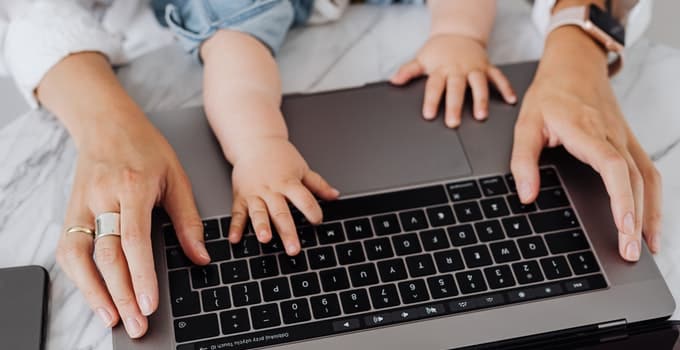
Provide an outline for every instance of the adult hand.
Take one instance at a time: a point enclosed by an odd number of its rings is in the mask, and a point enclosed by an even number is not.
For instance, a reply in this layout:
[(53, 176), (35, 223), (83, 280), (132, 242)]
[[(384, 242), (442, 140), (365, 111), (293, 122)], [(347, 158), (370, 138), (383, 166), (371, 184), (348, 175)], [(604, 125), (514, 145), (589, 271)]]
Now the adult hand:
[(511, 166), (521, 200), (525, 203), (532, 202), (536, 198), (539, 188), (538, 160), (543, 146), (554, 147), (560, 145), (581, 161), (588, 164), (601, 175), (611, 200), (611, 209), (619, 234), (619, 251), (622, 257), (629, 261), (638, 261), (641, 249), (641, 237), (643, 233), (653, 253), (659, 250), (661, 207), (661, 182), (660, 175), (626, 123), (608, 79), (606, 63), (602, 50), (597, 46), (577, 28), (564, 27), (557, 30), (549, 38), (545, 53), (533, 83), (526, 94), (515, 129), (515, 137)]
[(247, 151), (239, 154), (233, 163), (233, 184), (234, 192), (233, 211), (229, 236), (230, 242), (235, 243), (240, 241), (249, 216), (259, 242), (266, 243), (272, 239), (272, 230), (270, 224), (270, 218), (281, 238), (287, 254), (294, 255), (299, 254), (300, 246), (297, 231), (288, 206), (287, 199), (302, 212), (311, 224), (320, 224), (323, 216), (321, 209), (312, 192), (325, 200), (332, 200), (338, 198), (339, 192), (333, 188), (317, 173), (311, 170), (297, 150), (285, 137), (264, 137), (253, 141)]

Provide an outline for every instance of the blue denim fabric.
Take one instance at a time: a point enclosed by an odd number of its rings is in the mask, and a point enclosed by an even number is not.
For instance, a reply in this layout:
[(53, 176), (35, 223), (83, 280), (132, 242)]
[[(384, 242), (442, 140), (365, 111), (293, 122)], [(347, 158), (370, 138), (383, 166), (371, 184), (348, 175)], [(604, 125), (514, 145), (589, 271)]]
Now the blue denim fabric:
[[(290, 27), (294, 25), (301, 25), (307, 22), (313, 8), (314, 0), (152, 0), (151, 5), (158, 20), (161, 24), (170, 28), (177, 36), (183, 47), (198, 59), (198, 49), (202, 42), (209, 38), (220, 29), (228, 29), (243, 32), (251, 35), (259, 40), (269, 48), (272, 54), (276, 54), (280, 48)], [(413, 4), (422, 4), (425, 0), (365, 0), (368, 4), (383, 5), (396, 3)]]

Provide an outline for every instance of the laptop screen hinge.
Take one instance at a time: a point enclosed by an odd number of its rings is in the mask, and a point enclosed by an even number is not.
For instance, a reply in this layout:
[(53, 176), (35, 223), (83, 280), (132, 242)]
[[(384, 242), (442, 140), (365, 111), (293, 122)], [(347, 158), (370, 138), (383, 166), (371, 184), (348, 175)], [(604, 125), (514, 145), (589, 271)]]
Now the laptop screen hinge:
[(620, 320), (616, 320), (598, 324), (597, 328), (600, 329), (624, 328), (628, 325), (626, 319), (618, 319)]

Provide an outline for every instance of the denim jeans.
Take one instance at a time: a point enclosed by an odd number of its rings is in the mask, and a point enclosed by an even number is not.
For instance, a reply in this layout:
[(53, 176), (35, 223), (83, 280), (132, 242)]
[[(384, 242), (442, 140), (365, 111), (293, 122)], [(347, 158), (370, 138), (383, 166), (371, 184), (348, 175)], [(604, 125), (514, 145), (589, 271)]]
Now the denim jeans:
[[(243, 32), (251, 35), (256, 38), (269, 48), (272, 54), (276, 54), (282, 45), (288, 31), (292, 26), (305, 24), (310, 15), (314, 5), (314, 0), (152, 0), (151, 4), (157, 18), (161, 24), (170, 28), (175, 34), (184, 48), (197, 58), (199, 45), (221, 29), (228, 29)], [(381, 5), (396, 3), (422, 3), (424, 0), (365, 0), (366, 3)]]

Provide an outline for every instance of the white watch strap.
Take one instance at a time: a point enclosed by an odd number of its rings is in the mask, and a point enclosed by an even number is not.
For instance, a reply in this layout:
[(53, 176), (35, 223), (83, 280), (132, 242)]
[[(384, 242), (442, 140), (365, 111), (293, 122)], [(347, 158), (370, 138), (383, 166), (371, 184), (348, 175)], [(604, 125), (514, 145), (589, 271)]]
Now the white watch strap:
[(575, 25), (581, 27), (585, 26), (585, 17), (587, 8), (584, 6), (580, 6), (576, 7), (572, 7), (561, 10), (552, 16), (548, 27), (547, 34), (560, 27), (568, 25)]

